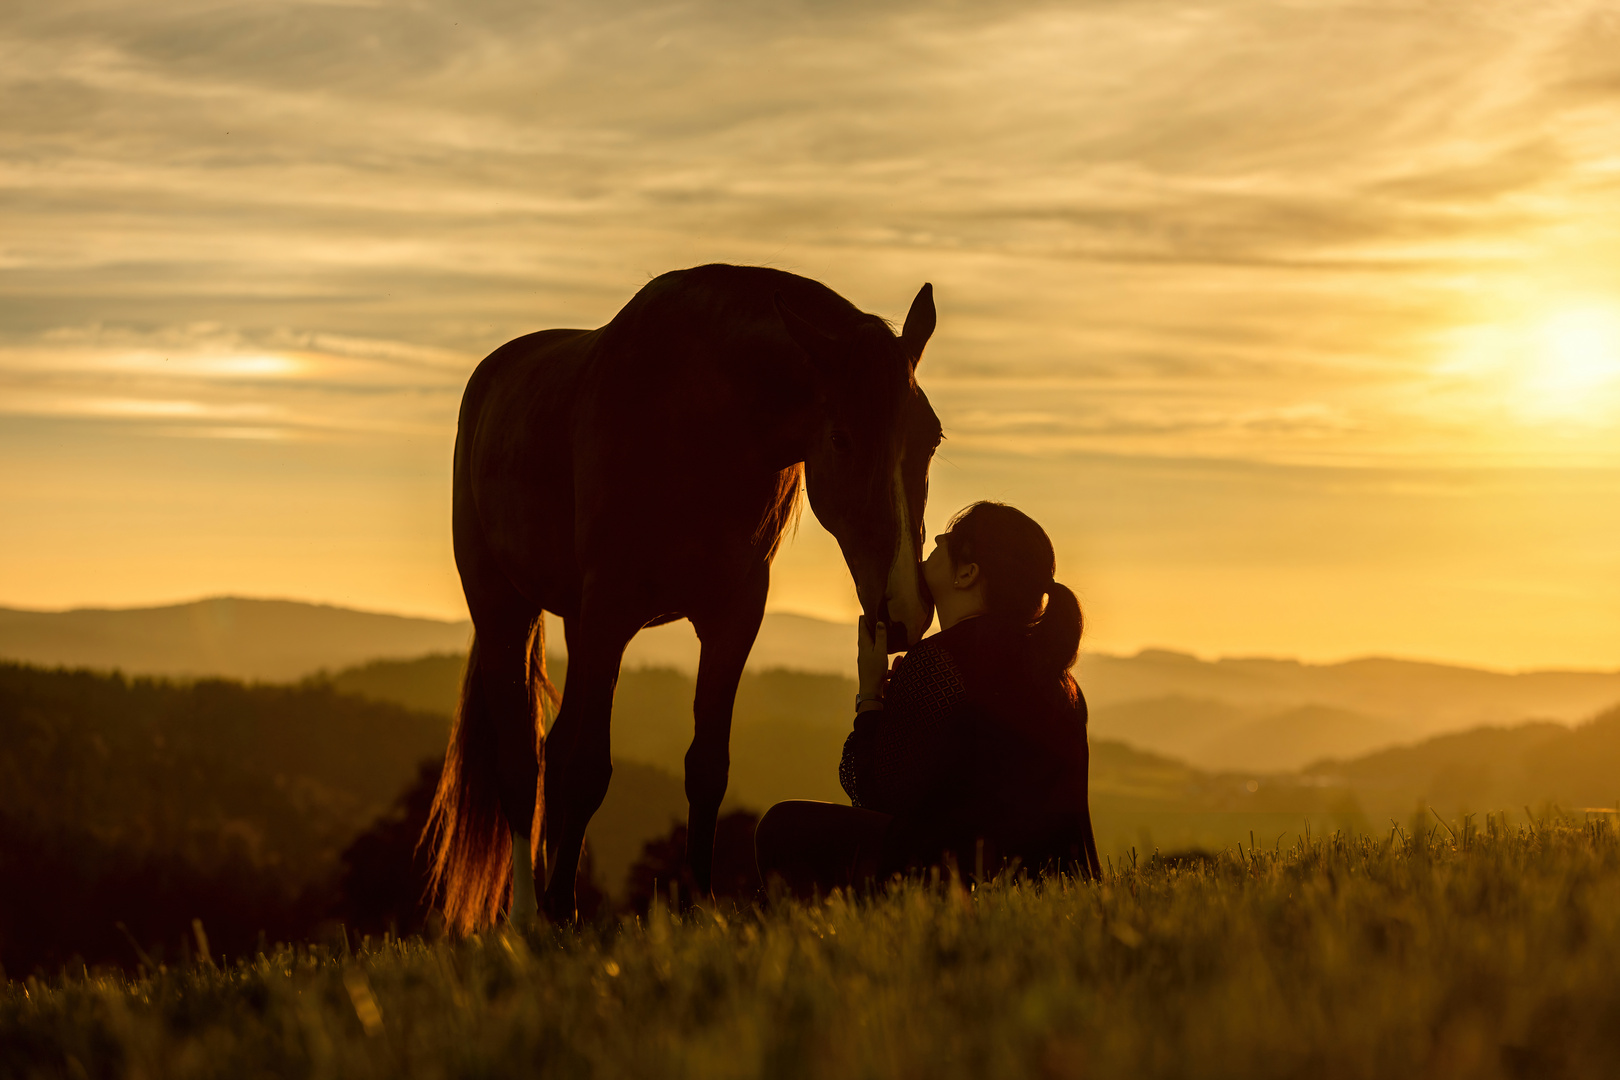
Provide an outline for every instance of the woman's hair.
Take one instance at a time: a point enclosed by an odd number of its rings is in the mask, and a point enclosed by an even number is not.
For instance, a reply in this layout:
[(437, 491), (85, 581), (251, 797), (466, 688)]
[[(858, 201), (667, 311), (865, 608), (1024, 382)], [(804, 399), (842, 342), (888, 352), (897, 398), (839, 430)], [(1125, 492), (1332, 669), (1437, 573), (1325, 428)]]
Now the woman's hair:
[(967, 507), (953, 518), (944, 537), (953, 565), (977, 564), (986, 584), (987, 613), (1025, 628), (1029, 649), (1028, 654), (1036, 672), (1062, 676), (1075, 662), (1083, 629), (1083, 618), (1079, 602), (1071, 589), (1054, 581), (1055, 553), (1047, 533), (1028, 515), (1003, 503), (982, 500)]

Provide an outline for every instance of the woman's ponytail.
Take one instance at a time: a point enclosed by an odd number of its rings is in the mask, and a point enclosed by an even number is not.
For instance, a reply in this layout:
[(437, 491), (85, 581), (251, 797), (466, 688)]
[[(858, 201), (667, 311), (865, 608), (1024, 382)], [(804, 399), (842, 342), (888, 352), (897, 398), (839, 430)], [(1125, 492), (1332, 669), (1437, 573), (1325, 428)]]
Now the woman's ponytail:
[(1054, 582), (1048, 586), (1045, 608), (1032, 627), (1030, 633), (1031, 657), (1038, 669), (1056, 674), (1064, 673), (1075, 663), (1083, 630), (1083, 617), (1079, 602), (1073, 591), (1060, 583)]

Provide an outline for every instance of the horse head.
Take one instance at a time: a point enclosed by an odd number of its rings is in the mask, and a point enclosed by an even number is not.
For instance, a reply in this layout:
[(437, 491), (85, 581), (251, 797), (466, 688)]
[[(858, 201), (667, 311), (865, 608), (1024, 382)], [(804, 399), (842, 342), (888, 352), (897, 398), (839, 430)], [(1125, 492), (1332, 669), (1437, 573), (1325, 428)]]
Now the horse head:
[(834, 338), (802, 319), (778, 299), (777, 307), (791, 337), (809, 357), (818, 374), (820, 413), (805, 462), (806, 492), (816, 518), (836, 537), (853, 577), (864, 617), (887, 621), (889, 651), (908, 649), (925, 633), (933, 617), (933, 602), (922, 580), (921, 563), (929, 463), (942, 437), (940, 422), (915, 379), (916, 366), (936, 323), (931, 285), (925, 284), (917, 294), (898, 337), (881, 319), (866, 315), (848, 332)]

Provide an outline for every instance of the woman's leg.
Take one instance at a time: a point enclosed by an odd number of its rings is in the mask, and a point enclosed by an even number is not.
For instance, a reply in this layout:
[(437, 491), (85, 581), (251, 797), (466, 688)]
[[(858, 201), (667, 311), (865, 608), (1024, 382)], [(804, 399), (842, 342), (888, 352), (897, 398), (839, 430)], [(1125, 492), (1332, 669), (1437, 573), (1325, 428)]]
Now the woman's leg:
[(835, 888), (848, 888), (871, 881), (877, 873), (885, 833), (892, 818), (888, 815), (843, 804), (811, 801), (787, 801), (772, 806), (759, 822), (755, 837), (756, 855), (762, 880), (769, 884), (773, 876), (782, 880), (795, 895), (805, 897), (828, 893)]

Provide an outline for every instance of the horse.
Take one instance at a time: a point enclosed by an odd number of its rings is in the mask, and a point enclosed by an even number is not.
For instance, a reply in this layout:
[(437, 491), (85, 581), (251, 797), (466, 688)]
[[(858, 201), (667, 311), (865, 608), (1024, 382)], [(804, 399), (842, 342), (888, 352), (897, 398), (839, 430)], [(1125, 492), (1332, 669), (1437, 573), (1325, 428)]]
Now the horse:
[[(863, 619), (887, 621), (889, 650), (901, 651), (925, 633), (934, 614), (919, 565), (929, 463), (943, 436), (939, 420), (915, 380), (916, 365), (937, 321), (930, 284), (918, 291), (899, 334), (819, 282), (774, 269), (714, 264), (667, 273), (648, 282), (604, 327), (539, 331), (501, 345), (476, 367), (463, 394), (454, 453), (452, 524), (454, 553), (474, 631), (444, 768), (422, 843), (432, 844), (432, 878), (449, 924), (464, 932), (496, 921), (510, 896), (509, 920), (537, 917), (536, 870), (541, 871), (543, 914), (558, 923), (575, 919), (574, 885), (585, 832), (612, 778), (610, 715), (624, 649), (639, 629), (689, 618), (700, 641), (693, 738), (683, 764), (689, 806), (687, 860), (697, 892), (710, 891), (716, 818), (728, 782), (731, 715), (738, 684), (763, 616), (773, 556), (799, 512), (802, 489), (817, 520), (836, 537), (855, 585)], [(545, 614), (561, 617), (570, 661), (562, 695), (545, 673)]]

